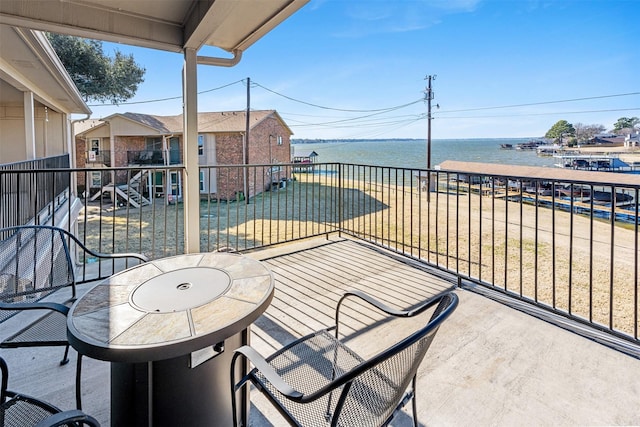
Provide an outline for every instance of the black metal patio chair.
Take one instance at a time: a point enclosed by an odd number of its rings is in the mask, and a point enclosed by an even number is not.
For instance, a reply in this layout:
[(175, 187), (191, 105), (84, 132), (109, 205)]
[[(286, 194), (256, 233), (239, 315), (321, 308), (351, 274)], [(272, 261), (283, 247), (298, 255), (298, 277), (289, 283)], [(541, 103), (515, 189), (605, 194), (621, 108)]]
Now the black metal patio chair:
[(82, 425), (86, 425), (94, 427), (99, 427), (98, 421), (94, 418), (86, 414), (79, 410), (74, 410), (64, 411), (48, 403), (33, 397), (7, 390), (9, 374), (8, 367), (4, 359), (0, 358), (0, 369), (2, 377), (1, 381), (0, 398), (0, 427), (27, 427), (31, 426), (44, 427), (66, 426), (73, 427), (78, 427)]
[[(147, 262), (145, 255), (133, 253), (105, 254), (91, 251), (72, 234), (62, 228), (40, 225), (27, 225), (0, 229), (0, 323), (21, 312), (39, 310), (27, 324), (18, 331), (0, 342), (0, 348), (36, 347), (41, 346), (66, 346), (61, 365), (68, 363), (69, 344), (67, 338), (66, 316), (76, 296), (76, 284), (83, 283), (103, 278), (100, 274), (96, 277), (76, 281), (75, 259), (88, 260), (132, 258), (140, 262)], [(61, 303), (42, 300), (63, 289), (71, 289), (71, 296)], [(76, 392), (77, 408), (81, 409), (80, 383), (81, 363), (81, 355), (78, 354), (76, 372)]]
[[(414, 425), (418, 425), (415, 392), (417, 371), (439, 327), (457, 307), (459, 297), (453, 292), (444, 293), (433, 298), (416, 308), (404, 311), (391, 308), (359, 291), (346, 292), (339, 302), (336, 309), (334, 326), (315, 332), (297, 340), (265, 358), (248, 345), (237, 349), (232, 359), (231, 379), (234, 425), (238, 426), (236, 393), (250, 382), (256, 386), (293, 426), (386, 426), (399, 410), (411, 399)], [(372, 357), (364, 359), (338, 337), (340, 309), (344, 301), (351, 297), (355, 297), (390, 317), (410, 318), (433, 309), (431, 317), (427, 324), (407, 336), (403, 336), (394, 343)], [(237, 361), (248, 359), (254, 367), (246, 376), (236, 381), (235, 374)]]

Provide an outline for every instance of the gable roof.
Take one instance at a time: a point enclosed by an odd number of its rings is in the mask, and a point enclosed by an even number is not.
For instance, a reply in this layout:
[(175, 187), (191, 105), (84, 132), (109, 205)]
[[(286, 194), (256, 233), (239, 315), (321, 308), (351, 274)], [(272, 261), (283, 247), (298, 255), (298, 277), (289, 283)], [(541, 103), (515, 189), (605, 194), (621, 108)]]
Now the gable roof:
[[(204, 112), (198, 113), (198, 133), (244, 133), (246, 130), (246, 111), (228, 111), (224, 112)], [(155, 131), (159, 134), (181, 134), (183, 131), (183, 115), (165, 116), (160, 116), (128, 112), (126, 113), (117, 113), (104, 118), (101, 126), (105, 125), (105, 122), (113, 119), (119, 117), (132, 121), (145, 126)], [(273, 116), (284, 126), (291, 135), (292, 133), (290, 129), (275, 110), (258, 110), (250, 112), (249, 116), (250, 120), (250, 130), (267, 118)], [(86, 133), (89, 129), (81, 133)]]
[(84, 119), (82, 120), (78, 120), (73, 122), (73, 129), (74, 135), (77, 135), (83, 133), (88, 130), (104, 125), (104, 123), (97, 119)]
[(301, 147), (293, 145), (293, 157), (317, 157), (318, 153), (314, 151), (310, 151), (305, 147)]

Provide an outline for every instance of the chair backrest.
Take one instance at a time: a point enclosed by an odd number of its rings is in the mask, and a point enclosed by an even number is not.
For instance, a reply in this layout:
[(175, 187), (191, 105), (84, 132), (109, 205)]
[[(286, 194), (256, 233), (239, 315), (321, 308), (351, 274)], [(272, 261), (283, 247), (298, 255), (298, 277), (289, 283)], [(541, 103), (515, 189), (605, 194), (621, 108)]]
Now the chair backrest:
[(66, 286), (75, 286), (74, 266), (70, 254), (67, 233), (63, 230), (55, 227), (45, 226), (19, 226), (0, 229), (0, 304), (0, 323), (18, 312), (14, 310), (6, 310), (11, 303), (32, 302), (43, 298), (52, 292)]
[(427, 352), (440, 326), (455, 309), (458, 303), (458, 296), (453, 292), (441, 295), (440, 300), (427, 325), (368, 360), (362, 363), (345, 376), (353, 376), (353, 381), (346, 383), (336, 404), (332, 425), (341, 426), (379, 426), (389, 419), (401, 402), (409, 385), (415, 376), (419, 367)]

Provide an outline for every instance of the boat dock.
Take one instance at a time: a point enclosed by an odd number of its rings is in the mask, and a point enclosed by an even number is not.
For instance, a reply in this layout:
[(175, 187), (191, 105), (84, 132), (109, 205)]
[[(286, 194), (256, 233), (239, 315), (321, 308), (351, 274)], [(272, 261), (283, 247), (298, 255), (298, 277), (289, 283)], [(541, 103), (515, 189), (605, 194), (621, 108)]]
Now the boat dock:
[(640, 165), (631, 164), (621, 160), (617, 154), (553, 154), (557, 161), (556, 166), (560, 168), (576, 170), (610, 172), (627, 173), (640, 172)]
[[(610, 218), (613, 212), (616, 220), (635, 223), (639, 220), (637, 214), (633, 208), (636, 204), (637, 192), (626, 190), (624, 185), (637, 186), (637, 175), (602, 172), (558, 169), (539, 167), (517, 166), (469, 162), (447, 161), (440, 164), (440, 170), (444, 172), (449, 169), (468, 172), (468, 174), (447, 175), (447, 179), (439, 179), (438, 191), (461, 192), (517, 202), (527, 203), (589, 215), (599, 218)], [(573, 185), (562, 186), (563, 182), (572, 181)], [(590, 184), (581, 185), (580, 181)], [(611, 203), (615, 199), (615, 206)], [(504, 175), (512, 177), (508, 179)]]

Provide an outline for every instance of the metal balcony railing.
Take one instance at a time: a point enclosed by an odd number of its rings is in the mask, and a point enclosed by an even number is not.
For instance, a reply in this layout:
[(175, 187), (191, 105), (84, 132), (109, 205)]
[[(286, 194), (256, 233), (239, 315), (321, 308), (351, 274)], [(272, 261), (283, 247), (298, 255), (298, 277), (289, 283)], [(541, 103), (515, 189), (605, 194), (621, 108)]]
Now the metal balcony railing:
[[(434, 171), (335, 163), (317, 163), (303, 167), (299, 164), (232, 166), (208, 166), (200, 168), (200, 251), (226, 249), (247, 250), (336, 232), (350, 235), (401, 254), (407, 258), (454, 274), (461, 279), (523, 303), (579, 322), (616, 337), (639, 345), (640, 231), (639, 213), (640, 185), (619, 185), (550, 179)], [(75, 169), (63, 171), (32, 170), (26, 178), (23, 172), (2, 171), (2, 182), (37, 181), (43, 177), (78, 183), (83, 207), (77, 219), (78, 233), (88, 246), (104, 252), (141, 252), (153, 259), (184, 252), (184, 213), (181, 201), (184, 167), (148, 167), (101, 169), (111, 180), (91, 182), (91, 169)], [(24, 211), (37, 197), (4, 196), (9, 204)]]
[(109, 150), (90, 150), (85, 153), (85, 161), (87, 165), (98, 165), (111, 166), (111, 154)]
[(431, 193), (426, 186), (427, 171), (354, 165), (341, 165), (343, 217), (340, 228), (344, 232), (365, 239), (419, 261), (456, 274), (460, 278), (554, 313), (638, 343), (639, 323), (639, 282), (640, 262), (639, 199), (640, 185), (618, 186), (565, 180), (431, 171)]
[[(71, 172), (62, 173), (48, 172), (47, 169), (68, 168), (70, 163), (68, 155), (52, 157), (0, 165), (0, 228), (24, 224), (35, 218), (51, 216), (60, 204), (68, 199), (71, 179)], [(31, 173), (35, 170), (39, 170), (39, 173)]]
[(180, 151), (176, 150), (136, 150), (134, 151), (127, 151), (127, 165), (153, 165), (157, 166), (166, 164), (171, 165), (182, 164), (182, 157)]

